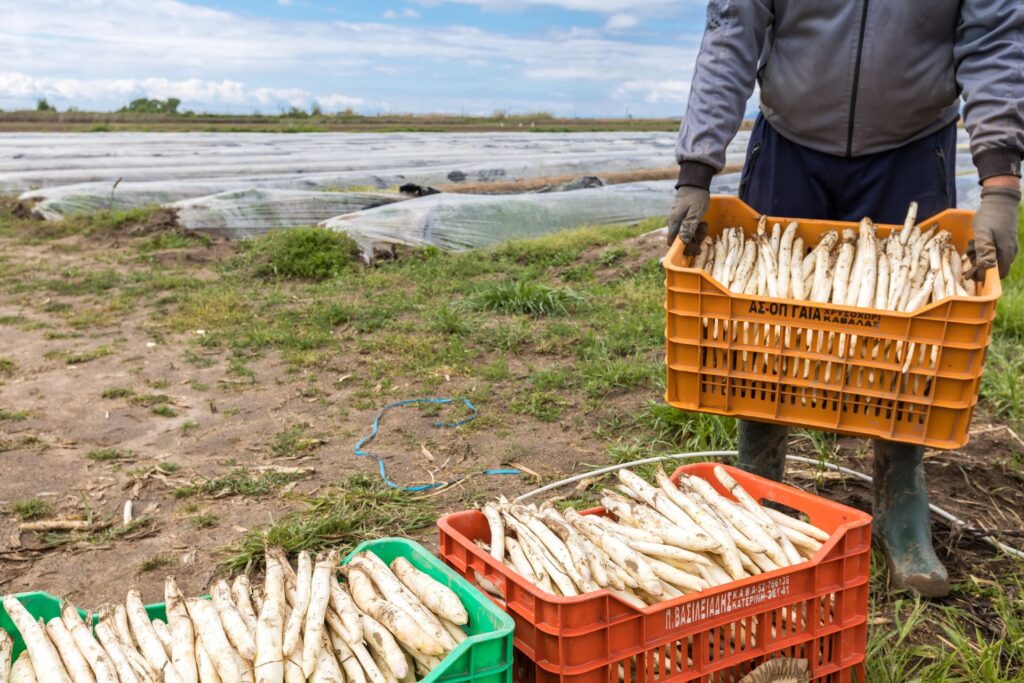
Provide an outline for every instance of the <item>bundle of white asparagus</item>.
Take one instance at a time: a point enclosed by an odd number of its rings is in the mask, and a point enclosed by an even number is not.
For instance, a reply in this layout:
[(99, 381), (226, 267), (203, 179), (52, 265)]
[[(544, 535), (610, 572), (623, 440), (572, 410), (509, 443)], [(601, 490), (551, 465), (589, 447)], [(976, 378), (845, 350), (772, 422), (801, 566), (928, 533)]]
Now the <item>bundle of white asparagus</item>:
[[(246, 576), (213, 584), (210, 600), (184, 597), (172, 576), (165, 583), (167, 622), (148, 619), (139, 591), (129, 591), (125, 604), (101, 608), (94, 630), (71, 603), (65, 600), (59, 617), (38, 623), (13, 595), (4, 596), (3, 604), (26, 644), (26, 652), (10, 665), (11, 637), (0, 628), (0, 683), (302, 683), (413, 683), (431, 672), (466, 637), (467, 612), (456, 594), (401, 557), (389, 566), (370, 552), (362, 553), (340, 569), (338, 551), (321, 552), (314, 560), (303, 551), (294, 569), (279, 548), (266, 551), (266, 576), (263, 589), (253, 591)], [(335, 578), (339, 570), (348, 580), (346, 585)]]
[(830, 536), (819, 528), (759, 504), (723, 467), (717, 466), (714, 474), (736, 500), (720, 495), (710, 483), (697, 477), (682, 475), (677, 487), (663, 470), (657, 471), (657, 487), (628, 470), (620, 470), (618, 491), (603, 490), (601, 501), (609, 515), (582, 515), (570, 507), (561, 513), (548, 503), (538, 507), (499, 502), (486, 504), (483, 509), (491, 535), (491, 544), (479, 543), (496, 559), (542, 590), (556, 595), (573, 596), (606, 589), (638, 608), (805, 561), (815, 553)]
[(860, 223), (859, 235), (850, 229), (826, 232), (813, 249), (797, 236), (798, 224), (792, 221), (785, 229), (777, 223), (768, 234), (766, 217), (761, 217), (755, 237), (747, 238), (741, 228), (726, 228), (717, 238), (705, 237), (691, 267), (702, 269), (731, 290), (744, 294), (895, 311), (911, 311), (948, 296), (974, 296), (977, 284), (968, 275), (972, 269), (970, 258), (957, 252), (948, 231), (931, 228), (923, 232), (917, 224), (917, 203), (911, 203), (904, 226), (879, 241), (874, 223), (867, 217)]

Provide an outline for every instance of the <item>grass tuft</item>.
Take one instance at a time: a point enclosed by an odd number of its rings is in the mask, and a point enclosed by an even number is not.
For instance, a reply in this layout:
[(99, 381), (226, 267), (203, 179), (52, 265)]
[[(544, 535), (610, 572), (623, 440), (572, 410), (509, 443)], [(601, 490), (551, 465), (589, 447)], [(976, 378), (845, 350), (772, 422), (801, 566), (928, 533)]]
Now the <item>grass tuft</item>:
[(314, 433), (311, 425), (305, 422), (290, 426), (275, 435), (270, 444), (271, 452), (274, 457), (292, 457), (306, 455), (326, 442), (324, 438)]
[(289, 483), (300, 480), (307, 475), (296, 473), (285, 473), (270, 471), (255, 473), (249, 473), (245, 469), (239, 468), (225, 476), (214, 479), (209, 479), (176, 489), (174, 493), (176, 498), (186, 498), (199, 495), (210, 495), (218, 497), (234, 496), (253, 497), (258, 497), (266, 495)]
[(529, 281), (516, 281), (507, 280), (485, 284), (479, 288), (473, 296), (473, 303), (480, 309), (511, 315), (517, 314), (537, 317), (563, 315), (579, 306), (585, 300), (581, 295), (570, 289), (556, 288)]
[(360, 249), (347, 235), (317, 227), (305, 227), (272, 232), (254, 242), (249, 251), (253, 272), (259, 277), (312, 280), (327, 280), (353, 269)]
[(29, 500), (17, 501), (11, 504), (11, 511), (23, 521), (31, 521), (40, 519), (49, 516), (52, 512), (52, 508), (49, 503), (39, 498), (27, 499)]
[(225, 549), (227, 567), (236, 571), (251, 568), (261, 564), (266, 545), (280, 546), (291, 555), (304, 550), (313, 552), (327, 547), (339, 548), (343, 555), (364, 540), (392, 536), (409, 536), (432, 527), (436, 518), (436, 511), (430, 502), (396, 489), (389, 488), (378, 480), (359, 474), (333, 485), (325, 494), (306, 500), (306, 508), (290, 512), (282, 519), (264, 528), (250, 531), (241, 540)]
[(104, 462), (122, 460), (128, 458), (132, 455), (130, 451), (113, 448), (105, 448), (103, 449), (93, 450), (86, 454), (86, 458), (98, 462)]

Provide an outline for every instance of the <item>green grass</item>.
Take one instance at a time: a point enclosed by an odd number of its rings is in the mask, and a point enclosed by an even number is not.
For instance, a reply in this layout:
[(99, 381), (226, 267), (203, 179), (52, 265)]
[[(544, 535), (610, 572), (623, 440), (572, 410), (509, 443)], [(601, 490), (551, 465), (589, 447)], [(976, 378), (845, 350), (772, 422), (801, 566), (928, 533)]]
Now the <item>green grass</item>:
[(158, 405), (151, 408), (150, 412), (154, 415), (167, 418), (177, 417), (177, 413), (168, 405)]
[(140, 395), (131, 395), (129, 399), (130, 404), (143, 407), (152, 407), (160, 405), (168, 404), (171, 400), (169, 396), (161, 394), (142, 394)]
[(177, 488), (174, 492), (175, 498), (185, 498), (205, 495), (222, 497), (226, 496), (259, 497), (267, 495), (289, 483), (303, 479), (307, 475), (295, 473), (283, 473), (271, 471), (251, 473), (242, 468), (238, 468), (223, 477), (202, 480), (187, 486)]
[(135, 392), (130, 389), (122, 387), (112, 387), (104, 390), (101, 394), (101, 398), (108, 399), (128, 398), (134, 396)]
[(86, 458), (98, 462), (105, 462), (123, 460), (131, 457), (132, 453), (130, 451), (113, 448), (106, 448), (91, 451), (86, 454)]
[(113, 354), (114, 352), (110, 347), (102, 346), (95, 349), (79, 352), (68, 350), (57, 350), (46, 352), (43, 356), (48, 359), (62, 359), (68, 365), (78, 365), (90, 362)]
[(253, 272), (260, 277), (313, 280), (326, 280), (353, 269), (359, 254), (358, 246), (346, 235), (322, 228), (310, 227), (272, 232), (254, 242), (249, 249), (249, 256)]
[(174, 564), (174, 558), (167, 554), (161, 553), (144, 560), (140, 565), (139, 572), (144, 573), (151, 572), (166, 568)]
[(31, 521), (40, 519), (48, 516), (52, 514), (52, 506), (47, 502), (38, 498), (24, 500), (11, 503), (11, 512), (23, 521)]
[(298, 423), (278, 432), (271, 441), (270, 446), (271, 454), (275, 457), (293, 457), (307, 455), (326, 442), (323, 437), (315, 433), (309, 423)]
[[(883, 628), (878, 626), (870, 630), (866, 662), (867, 680), (880, 683), (903, 683), (907, 681), (971, 683), (1024, 683), (1024, 602), (1021, 595), (1021, 581), (1019, 575), (1010, 577), (999, 587), (983, 587), (972, 582), (959, 587), (972, 600), (984, 599), (984, 609), (968, 611), (960, 607), (900, 598), (883, 608), (873, 607), (872, 612), (892, 621)], [(937, 633), (937, 637), (922, 637), (921, 633)], [(999, 624), (994, 632), (992, 624)]]
[(686, 412), (663, 403), (651, 401), (647, 404), (644, 409), (634, 416), (630, 425), (630, 433), (641, 432), (651, 447), (660, 448), (664, 452), (704, 451), (709, 450), (730, 450), (735, 448), (737, 436), (735, 420), (715, 415)]
[(241, 540), (225, 549), (225, 564), (233, 571), (247, 570), (260, 564), (266, 545), (280, 546), (291, 555), (303, 550), (314, 551), (329, 547), (339, 549), (343, 555), (363, 540), (392, 536), (409, 536), (431, 528), (435, 523), (437, 512), (431, 502), (386, 486), (377, 479), (358, 474), (331, 486), (325, 493), (305, 501), (303, 508), (290, 513), (266, 527), (248, 532)]
[(195, 528), (202, 529), (212, 528), (218, 525), (219, 521), (217, 515), (210, 513), (200, 513), (190, 517), (190, 521)]
[(4, 358), (0, 357), (0, 377), (12, 377), (18, 367), (15, 362), (8, 358)]
[(0, 408), (0, 421), (10, 421), (14, 422), (18, 421), (22, 421), (28, 418), (30, 414), (28, 411), (14, 411)]
[(506, 280), (483, 285), (476, 292), (473, 298), (474, 304), (479, 309), (505, 314), (519, 314), (535, 317), (563, 315), (576, 308), (585, 298), (571, 289), (557, 288), (530, 281), (516, 281)]

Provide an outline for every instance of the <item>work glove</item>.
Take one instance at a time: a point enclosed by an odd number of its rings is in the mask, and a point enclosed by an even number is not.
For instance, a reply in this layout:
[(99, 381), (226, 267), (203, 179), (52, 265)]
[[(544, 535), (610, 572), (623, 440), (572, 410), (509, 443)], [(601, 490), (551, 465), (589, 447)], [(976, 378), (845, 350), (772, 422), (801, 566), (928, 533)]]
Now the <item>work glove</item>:
[(1000, 278), (1005, 279), (1018, 252), (1018, 235), (1017, 226), (1018, 208), (1022, 197), (1020, 189), (1007, 187), (984, 187), (981, 192), (981, 204), (974, 218), (975, 279), (982, 280), (988, 268), (998, 267)]
[(689, 245), (693, 240), (701, 220), (708, 209), (710, 200), (710, 190), (695, 186), (683, 185), (677, 189), (675, 203), (668, 217), (668, 245), (671, 247), (677, 237), (683, 241), (684, 245)]

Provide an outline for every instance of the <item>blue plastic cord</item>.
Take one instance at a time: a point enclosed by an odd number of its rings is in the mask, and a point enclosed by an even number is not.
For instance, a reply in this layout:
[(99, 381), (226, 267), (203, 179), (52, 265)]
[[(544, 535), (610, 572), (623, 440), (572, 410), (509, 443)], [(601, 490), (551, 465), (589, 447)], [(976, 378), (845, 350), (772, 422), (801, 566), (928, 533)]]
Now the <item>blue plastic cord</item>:
[[(387, 486), (410, 492), (417, 492), (430, 490), (454, 484), (467, 477), (460, 477), (454, 480), (406, 487), (398, 484), (388, 478), (383, 458), (362, 449), (377, 436), (382, 418), (386, 412), (394, 408), (415, 404), (426, 404), (445, 405), (461, 401), (472, 412), (469, 416), (457, 422), (433, 422), (431, 426), (441, 428), (455, 428), (466, 424), (476, 419), (478, 415), (478, 410), (467, 398), (461, 397), (457, 399), (443, 398), (424, 398), (403, 400), (386, 405), (377, 415), (372, 424), (370, 433), (359, 440), (354, 447), (354, 454), (359, 457), (370, 457), (377, 461), (380, 476)], [(481, 472), (486, 475), (520, 475), (521, 471), (517, 469), (489, 469)]]

